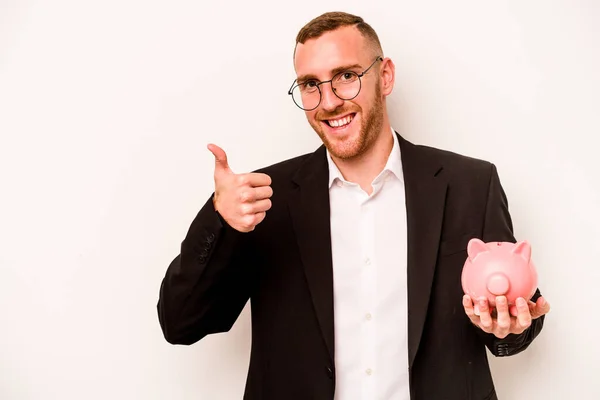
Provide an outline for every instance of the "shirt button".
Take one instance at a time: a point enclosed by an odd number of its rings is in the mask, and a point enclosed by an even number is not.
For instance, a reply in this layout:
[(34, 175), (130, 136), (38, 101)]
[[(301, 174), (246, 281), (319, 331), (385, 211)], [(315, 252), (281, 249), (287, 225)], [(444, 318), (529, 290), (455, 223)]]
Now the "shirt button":
[(370, 265), (371, 264), (371, 260), (368, 258), (365, 259), (365, 264), (368, 265)]
[(366, 314), (366, 319), (369, 320), (371, 320), (372, 319), (372, 315), (369, 313)]
[(373, 369), (370, 368), (366, 369), (366, 374), (370, 376), (371, 374), (372, 376), (372, 370)]
[(337, 182), (337, 186), (340, 187), (344, 186), (343, 185), (343, 182), (342, 182), (338, 180)]

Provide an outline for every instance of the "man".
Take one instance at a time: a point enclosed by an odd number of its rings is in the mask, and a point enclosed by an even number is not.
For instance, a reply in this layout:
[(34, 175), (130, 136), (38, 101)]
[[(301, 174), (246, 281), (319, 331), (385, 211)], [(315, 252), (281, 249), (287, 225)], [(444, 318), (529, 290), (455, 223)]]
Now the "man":
[(475, 303), (462, 292), (460, 278), (469, 239), (476, 237), (484, 241), (515, 241), (507, 203), (496, 169), (491, 163), (408, 142), (391, 128), (385, 101), (394, 87), (395, 64), (384, 56), (375, 31), (359, 17), (344, 13), (326, 13), (308, 23), (298, 34), (294, 58), (297, 78), (288, 92), (324, 144), (313, 153), (293, 158), (252, 173), (237, 174), (230, 170), (225, 152), (216, 145), (208, 145), (215, 158), (215, 191), (194, 219), (181, 247), (181, 251), (168, 268), (160, 290), (158, 316), (167, 342), (190, 345), (210, 334), (228, 331), (250, 298), (252, 326), (251, 356), (244, 399), (270, 400), (348, 399), (454, 400), (497, 399), (485, 352), (486, 347), (497, 356), (508, 356), (525, 350), (539, 333), (549, 306), (536, 290), (535, 298), (520, 301), (512, 315), (504, 297), (499, 297), (493, 316), (486, 300)]

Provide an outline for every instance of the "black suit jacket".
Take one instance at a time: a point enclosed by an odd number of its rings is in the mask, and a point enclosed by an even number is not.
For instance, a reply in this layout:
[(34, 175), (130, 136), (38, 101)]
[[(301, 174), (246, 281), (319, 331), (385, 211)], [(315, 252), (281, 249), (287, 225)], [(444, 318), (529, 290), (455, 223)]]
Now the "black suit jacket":
[[(211, 197), (198, 213), (181, 245), (181, 252), (169, 266), (160, 289), (158, 316), (165, 337), (168, 343), (190, 345), (210, 334), (229, 331), (250, 298), (252, 328), (251, 353), (244, 400), (333, 400), (336, 382), (332, 266), (329, 211), (328, 170), (325, 147), (321, 146), (313, 153), (294, 158), (259, 170), (272, 178), (272, 207), (265, 220), (249, 233), (236, 232), (215, 212)], [(429, 147), (414, 145), (398, 135), (405, 181), (408, 237), (408, 344), (411, 400), (442, 400), (497, 399), (485, 349), (497, 356), (516, 354), (527, 348), (543, 327), (543, 317), (533, 321), (532, 326), (521, 335), (510, 335), (502, 341), (474, 326), (464, 313), (460, 278), (469, 239), (476, 237), (486, 241), (515, 241), (506, 198), (494, 164)]]

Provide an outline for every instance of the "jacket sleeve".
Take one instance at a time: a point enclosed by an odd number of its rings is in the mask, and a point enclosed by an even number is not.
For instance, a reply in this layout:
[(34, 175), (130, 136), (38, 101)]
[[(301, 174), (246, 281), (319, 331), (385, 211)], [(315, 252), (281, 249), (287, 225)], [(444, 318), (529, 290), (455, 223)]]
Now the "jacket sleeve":
[[(495, 165), (491, 164), (490, 176), (482, 239), (484, 242), (495, 241), (499, 241), (516, 242), (513, 232), (513, 225), (509, 211), (507, 197), (501, 185), (497, 170)], [(480, 334), (485, 344), (493, 355), (500, 357), (515, 355), (525, 350), (540, 333), (544, 324), (545, 315), (533, 320), (530, 327), (520, 334), (510, 334), (502, 340), (479, 329)], [(540, 290), (537, 288), (535, 293), (531, 300), (535, 302), (541, 295)]]
[(249, 244), (251, 233), (241, 233), (229, 226), (215, 210), (211, 196), (194, 219), (180, 247), (180, 252), (169, 265), (160, 286), (157, 308), (159, 322), (165, 339), (172, 344), (191, 345), (209, 334), (229, 331), (250, 297), (254, 280), (254, 257)]

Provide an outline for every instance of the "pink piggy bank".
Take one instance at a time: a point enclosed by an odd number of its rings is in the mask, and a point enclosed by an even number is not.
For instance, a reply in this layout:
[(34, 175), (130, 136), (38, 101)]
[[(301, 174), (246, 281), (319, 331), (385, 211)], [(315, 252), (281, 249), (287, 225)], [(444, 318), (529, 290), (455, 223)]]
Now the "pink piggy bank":
[(515, 305), (517, 297), (521, 297), (528, 301), (536, 291), (538, 278), (536, 269), (531, 259), (531, 245), (526, 241), (520, 241), (516, 244), (508, 242), (493, 242), (485, 243), (479, 239), (475, 238), (469, 241), (467, 248), (468, 257), (465, 262), (461, 276), (463, 291), (475, 300), (481, 297), (487, 297), (490, 307), (495, 307), (495, 296), (506, 296), (509, 306)]

